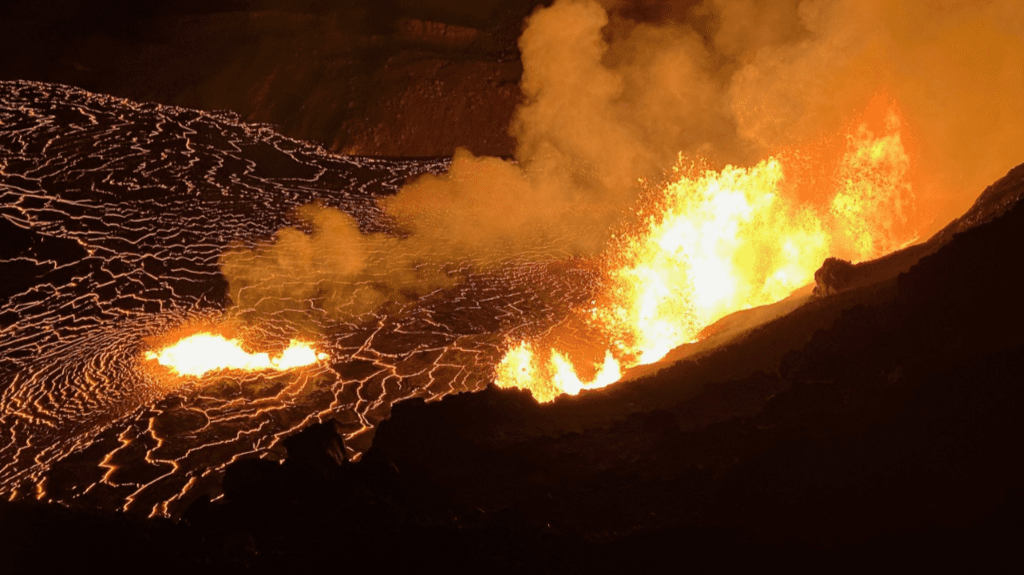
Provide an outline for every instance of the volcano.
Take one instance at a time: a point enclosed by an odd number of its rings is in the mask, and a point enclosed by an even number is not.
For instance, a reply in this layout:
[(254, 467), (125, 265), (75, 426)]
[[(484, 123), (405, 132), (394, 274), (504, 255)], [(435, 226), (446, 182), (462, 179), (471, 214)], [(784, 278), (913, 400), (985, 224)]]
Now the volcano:
[(3, 9), (12, 48), (0, 63), (0, 559), (15, 572), (132, 564), (206, 570), (296, 571), (323, 568), (535, 572), (617, 572), (694, 566), (865, 570), (879, 565), (978, 566), (1013, 559), (1021, 510), (1022, 469), (1013, 455), (1022, 435), (1021, 251), (1024, 246), (1024, 166), (1020, 162), (1021, 11), (1014, 2), (987, 0), (978, 7), (924, 2), (784, 1), (631, 2), (494, 0), (477, 6), (389, 3), (379, 13), (346, 3), (234, 0), (203, 6), (187, 1), (138, 10), (116, 0), (92, 16), (75, 2), (44, 18), (29, 2)]

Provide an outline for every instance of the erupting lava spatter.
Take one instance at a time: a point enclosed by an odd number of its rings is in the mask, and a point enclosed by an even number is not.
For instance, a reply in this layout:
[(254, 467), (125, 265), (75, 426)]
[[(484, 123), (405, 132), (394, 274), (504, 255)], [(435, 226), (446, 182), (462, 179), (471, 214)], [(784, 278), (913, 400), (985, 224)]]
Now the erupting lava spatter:
[(179, 341), (156, 352), (150, 351), (145, 354), (145, 359), (154, 361), (172, 370), (179, 375), (201, 377), (209, 372), (223, 370), (262, 371), (284, 371), (313, 364), (328, 358), (327, 354), (317, 352), (310, 344), (292, 339), (289, 346), (281, 354), (272, 357), (267, 353), (250, 353), (245, 351), (239, 339), (228, 339), (223, 336), (204, 332), (185, 337)]
[(747, 168), (728, 166), (718, 172), (680, 160), (671, 182), (654, 195), (644, 212), (647, 216), (637, 231), (624, 234), (604, 255), (604, 282), (592, 306), (576, 310), (597, 339), (605, 342), (604, 362), (593, 367), (595, 377), (583, 382), (567, 352), (553, 348), (541, 352), (538, 342), (516, 341), (495, 369), (498, 386), (526, 388), (541, 402), (619, 381), (623, 369), (660, 360), (672, 349), (697, 340), (702, 329), (732, 312), (779, 301), (809, 282), (825, 257), (836, 256), (856, 261), (873, 258), (914, 240), (907, 216), (913, 199), (908, 175), (909, 159), (902, 144), (899, 115), (891, 109), (885, 118), (885, 133), (877, 136), (864, 124), (847, 137), (847, 148), (838, 166), (832, 200), (824, 207), (799, 202), (786, 174), (809, 169), (795, 160), (772, 157)]

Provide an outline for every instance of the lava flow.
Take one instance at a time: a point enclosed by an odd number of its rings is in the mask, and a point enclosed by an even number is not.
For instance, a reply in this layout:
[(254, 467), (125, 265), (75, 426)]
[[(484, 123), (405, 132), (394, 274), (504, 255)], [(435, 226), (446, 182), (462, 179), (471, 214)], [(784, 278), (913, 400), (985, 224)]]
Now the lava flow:
[(179, 341), (156, 352), (150, 351), (145, 354), (145, 358), (167, 367), (179, 375), (201, 377), (210, 372), (223, 370), (262, 371), (285, 371), (314, 364), (328, 358), (328, 354), (317, 352), (310, 344), (296, 340), (291, 340), (289, 347), (278, 355), (272, 357), (267, 353), (250, 353), (244, 350), (239, 339), (228, 339), (223, 336), (204, 332), (185, 337)]
[(908, 218), (913, 198), (908, 174), (909, 159), (903, 145), (900, 116), (893, 104), (884, 117), (884, 133), (878, 136), (863, 123), (848, 135), (846, 149), (831, 180), (834, 194), (825, 206), (799, 201), (801, 176), (812, 170), (795, 154), (769, 158), (747, 168), (728, 166), (719, 171), (681, 161), (672, 174), (673, 180), (652, 197), (636, 230), (622, 234), (604, 256), (604, 284), (590, 306), (576, 310), (577, 321), (585, 324), (593, 339), (605, 341), (603, 353), (581, 353), (597, 360), (591, 368), (582, 357), (575, 362), (593, 370), (589, 381), (582, 379), (569, 355), (557, 346), (528, 341), (516, 342), (495, 369), (498, 386), (526, 388), (541, 402), (618, 382), (624, 368), (656, 362), (677, 346), (696, 341), (705, 327), (733, 312), (779, 301), (809, 282), (825, 257), (833, 255), (857, 261), (876, 257), (915, 240)]

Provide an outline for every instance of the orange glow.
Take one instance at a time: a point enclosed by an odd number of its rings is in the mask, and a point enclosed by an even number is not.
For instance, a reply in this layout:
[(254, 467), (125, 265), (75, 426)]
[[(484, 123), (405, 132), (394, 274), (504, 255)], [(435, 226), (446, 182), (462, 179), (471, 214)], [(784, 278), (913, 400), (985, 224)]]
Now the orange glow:
[(507, 352), (497, 368), (497, 381), (499, 386), (529, 389), (537, 401), (548, 402), (565, 393), (574, 395), (585, 389), (594, 389), (607, 386), (621, 379), (621, 366), (608, 350), (605, 354), (604, 364), (596, 366), (597, 372), (591, 381), (582, 381), (567, 356), (560, 352), (551, 349), (548, 361), (535, 366), (533, 346), (527, 342), (523, 342)]
[(885, 119), (886, 134), (878, 137), (863, 125), (853, 134), (848, 136), (848, 147), (843, 157), (838, 176), (839, 189), (831, 202), (830, 211), (839, 223), (839, 230), (853, 255), (853, 259), (863, 260), (881, 256), (917, 238), (908, 223), (912, 221), (913, 197), (908, 175), (910, 160), (904, 149), (900, 132), (901, 120), (894, 110), (890, 110)]
[(204, 332), (185, 337), (174, 344), (157, 351), (150, 351), (145, 354), (145, 359), (169, 368), (179, 375), (201, 377), (209, 372), (223, 370), (258, 371), (285, 371), (299, 367), (315, 364), (328, 358), (327, 354), (317, 352), (310, 344), (292, 339), (289, 346), (281, 354), (272, 357), (267, 353), (250, 353), (243, 350), (239, 340)]
[(829, 255), (858, 261), (882, 255), (915, 240), (910, 218), (913, 198), (908, 174), (910, 161), (901, 142), (899, 114), (891, 107), (885, 122), (885, 133), (877, 135), (863, 123), (850, 133), (830, 190), (820, 190), (817, 203), (800, 202), (795, 184), (787, 183), (787, 172), (799, 177), (814, 169), (793, 159), (769, 158), (747, 168), (728, 166), (718, 171), (680, 162), (667, 183), (642, 211), (649, 215), (636, 232), (622, 235), (604, 255), (605, 280), (591, 307), (575, 311), (592, 333), (591, 340), (606, 342), (605, 360), (592, 381), (581, 381), (569, 357), (562, 350), (539, 351), (532, 341), (513, 342), (495, 372), (498, 386), (529, 389), (538, 401), (550, 401), (561, 394), (606, 386), (620, 379), (623, 368), (655, 362), (680, 345), (695, 341), (705, 327), (731, 313), (779, 301), (813, 280), (814, 272)]

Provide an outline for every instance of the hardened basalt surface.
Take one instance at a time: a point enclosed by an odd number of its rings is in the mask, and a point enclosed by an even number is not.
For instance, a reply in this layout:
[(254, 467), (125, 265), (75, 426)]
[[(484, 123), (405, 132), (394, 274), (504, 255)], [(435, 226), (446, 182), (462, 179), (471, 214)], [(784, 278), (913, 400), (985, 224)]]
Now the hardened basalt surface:
[(367, 449), (374, 425), (389, 414), (392, 403), (408, 397), (436, 397), (486, 386), (509, 338), (545, 330), (586, 297), (598, 279), (585, 262), (525, 256), (482, 270), (467, 262), (451, 261), (452, 284), (409, 295), (354, 318), (337, 315), (313, 299), (295, 304), (298, 312), (264, 324), (254, 320), (245, 327), (249, 339), (277, 341), (291, 333), (287, 318), (300, 317), (320, 335), (316, 345), (331, 357), (317, 366), (283, 373), (225, 374), (170, 382), (145, 367), (146, 338), (199, 322), (214, 324), (231, 309), (218, 263), (227, 246), (259, 246), (284, 226), (295, 225), (295, 208), (314, 202), (344, 211), (356, 219), (363, 233), (393, 233), (374, 198), (395, 193), (410, 176), (447, 170), (448, 160), (388, 160), (334, 156), (316, 145), (284, 138), (270, 127), (243, 123), (235, 115), (137, 103), (65, 86), (20, 81), (0, 83), (0, 445), (0, 493), (9, 498), (35, 497), (67, 504), (175, 516), (201, 493), (216, 495), (224, 466), (242, 456), (280, 457), (279, 439), (309, 423), (331, 417), (343, 422), (355, 451)]

